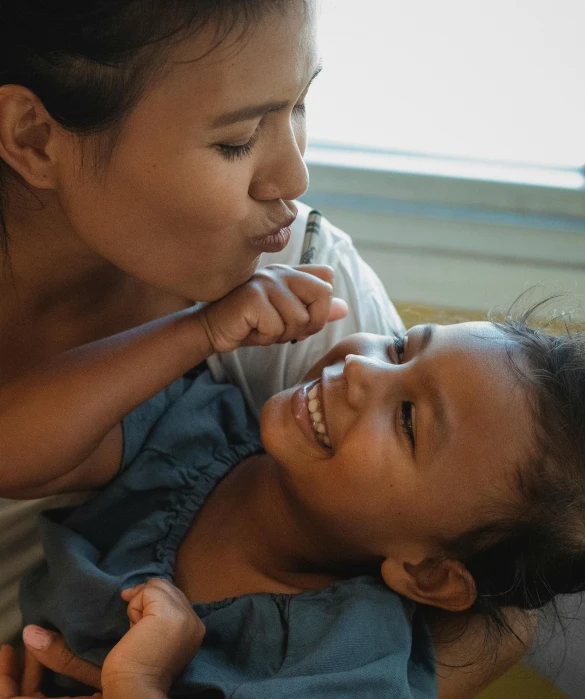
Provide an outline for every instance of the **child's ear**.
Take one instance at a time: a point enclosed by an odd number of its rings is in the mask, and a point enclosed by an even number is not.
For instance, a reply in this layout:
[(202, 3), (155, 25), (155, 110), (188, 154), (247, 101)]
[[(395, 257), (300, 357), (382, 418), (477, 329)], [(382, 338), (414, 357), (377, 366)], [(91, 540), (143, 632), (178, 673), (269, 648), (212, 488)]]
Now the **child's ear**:
[(383, 562), (381, 570), (383, 579), (390, 588), (402, 595), (422, 604), (438, 607), (450, 611), (464, 611), (473, 605), (477, 596), (475, 581), (463, 564), (458, 561), (451, 559), (436, 561), (427, 558), (418, 563), (411, 563), (395, 559), (387, 559)]

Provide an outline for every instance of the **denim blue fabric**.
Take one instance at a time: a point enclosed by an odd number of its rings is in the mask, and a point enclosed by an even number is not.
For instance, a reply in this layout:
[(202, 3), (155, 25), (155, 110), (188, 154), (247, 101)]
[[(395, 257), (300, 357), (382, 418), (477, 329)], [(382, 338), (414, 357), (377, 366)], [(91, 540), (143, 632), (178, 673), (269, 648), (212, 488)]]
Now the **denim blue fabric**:
[[(214, 383), (208, 371), (193, 379), (184, 377), (130, 414), (124, 421), (124, 456), (119, 475), (90, 501), (75, 510), (44, 513), (39, 520), (47, 560), (26, 578), (21, 588), (21, 602), (25, 623), (36, 623), (59, 630), (75, 653), (99, 665), (128, 628), (125, 604), (119, 591), (157, 576), (172, 580), (177, 549), (196, 514), (217, 482), (242, 460), (261, 450), (258, 424), (246, 408), (240, 391), (231, 385)], [(378, 577), (363, 576), (337, 583), (325, 589), (297, 594), (250, 594), (209, 604), (193, 604), (208, 629), (200, 652), (173, 685), (171, 697), (232, 697), (236, 699), (292, 698), (429, 699), (437, 696), (433, 650), (428, 630), (416, 605), (390, 591)], [(57, 675), (53, 678), (54, 691), (74, 693), (76, 686)]]

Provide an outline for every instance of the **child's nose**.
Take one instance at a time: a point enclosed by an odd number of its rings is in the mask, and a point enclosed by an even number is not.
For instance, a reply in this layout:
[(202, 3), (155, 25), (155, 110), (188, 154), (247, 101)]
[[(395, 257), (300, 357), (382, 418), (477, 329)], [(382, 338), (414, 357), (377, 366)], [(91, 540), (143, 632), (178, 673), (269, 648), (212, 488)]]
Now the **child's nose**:
[(366, 403), (373, 400), (377, 395), (387, 392), (389, 381), (393, 379), (392, 374), (397, 367), (389, 362), (385, 362), (378, 359), (360, 355), (350, 354), (345, 357), (345, 362), (343, 374), (347, 385), (347, 396), (349, 404), (355, 408), (360, 408)]

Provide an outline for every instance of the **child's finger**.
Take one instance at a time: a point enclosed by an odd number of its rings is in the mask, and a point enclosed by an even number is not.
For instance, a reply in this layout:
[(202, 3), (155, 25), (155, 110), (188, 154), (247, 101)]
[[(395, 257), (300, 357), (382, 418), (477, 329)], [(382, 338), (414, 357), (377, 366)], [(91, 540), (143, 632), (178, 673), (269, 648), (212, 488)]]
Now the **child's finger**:
[(142, 583), (131, 588), (124, 589), (121, 593), (121, 597), (126, 601), (130, 601), (140, 590), (144, 588), (145, 584), (146, 583)]
[(128, 616), (131, 628), (143, 618), (144, 614), (145, 600), (144, 601), (145, 589), (144, 585), (130, 600), (127, 607), (127, 616)]

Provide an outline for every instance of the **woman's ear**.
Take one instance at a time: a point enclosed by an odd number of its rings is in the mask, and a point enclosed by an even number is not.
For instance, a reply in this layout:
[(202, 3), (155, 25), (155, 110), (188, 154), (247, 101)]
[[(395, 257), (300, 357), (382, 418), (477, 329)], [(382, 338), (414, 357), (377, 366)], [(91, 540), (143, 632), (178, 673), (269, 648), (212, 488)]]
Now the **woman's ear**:
[(464, 611), (473, 605), (477, 596), (477, 591), (474, 579), (462, 563), (453, 559), (439, 560), (433, 560), (428, 558), (418, 563), (411, 563), (394, 559), (387, 559), (383, 562), (381, 570), (383, 579), (390, 588), (402, 595), (422, 604), (438, 607), (450, 611)]
[(24, 86), (9, 84), (0, 86), (0, 158), (31, 186), (41, 189), (50, 189), (55, 187), (55, 166), (53, 155), (55, 136), (55, 123), (38, 97)]

